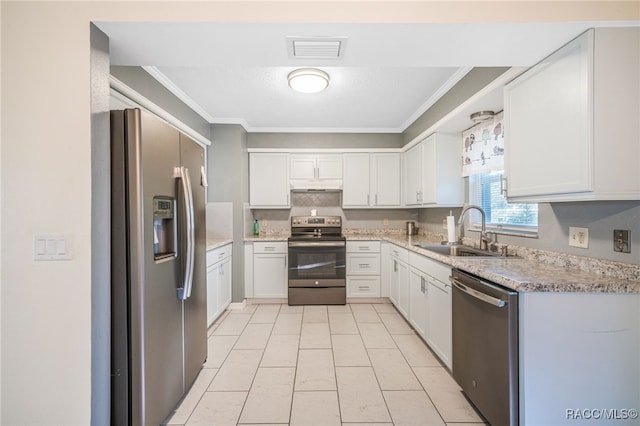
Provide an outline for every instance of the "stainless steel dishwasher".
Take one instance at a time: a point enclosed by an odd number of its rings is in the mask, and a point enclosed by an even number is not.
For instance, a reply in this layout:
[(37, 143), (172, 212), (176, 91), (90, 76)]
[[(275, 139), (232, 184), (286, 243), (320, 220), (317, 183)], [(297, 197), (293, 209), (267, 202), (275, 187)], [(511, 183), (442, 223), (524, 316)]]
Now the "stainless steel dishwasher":
[(453, 269), (450, 279), (453, 285), (452, 305), (453, 361), (452, 375), (469, 399), (492, 426), (518, 425), (518, 296), (516, 292), (458, 270)]

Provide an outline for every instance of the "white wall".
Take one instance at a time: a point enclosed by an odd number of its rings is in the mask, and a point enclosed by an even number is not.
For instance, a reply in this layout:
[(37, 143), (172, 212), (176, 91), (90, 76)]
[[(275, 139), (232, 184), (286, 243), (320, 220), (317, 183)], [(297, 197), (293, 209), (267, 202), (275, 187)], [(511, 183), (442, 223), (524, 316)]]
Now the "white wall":
[[(197, 2), (38, 2), (2, 1), (1, 6), (2, 74), (1, 195), (2, 245), (1, 294), (2, 380), (2, 424), (44, 424), (85, 425), (91, 422), (91, 377), (92, 263), (92, 196), (92, 150), (90, 106), (90, 21), (167, 21), (342, 22), (442, 22), (461, 19), (471, 21), (512, 20), (522, 21), (524, 15), (529, 21), (597, 19), (638, 19), (632, 2), (613, 6), (608, 2), (578, 4), (573, 2), (550, 11), (547, 6), (520, 2), (495, 8), (473, 1), (463, 8), (454, 2), (375, 2), (365, 5), (357, 1), (347, 1), (340, 9), (321, 1), (279, 2), (257, 1), (253, 3), (205, 1)], [(33, 235), (50, 232), (70, 233), (73, 239), (73, 260), (58, 262), (33, 262), (32, 257)]]

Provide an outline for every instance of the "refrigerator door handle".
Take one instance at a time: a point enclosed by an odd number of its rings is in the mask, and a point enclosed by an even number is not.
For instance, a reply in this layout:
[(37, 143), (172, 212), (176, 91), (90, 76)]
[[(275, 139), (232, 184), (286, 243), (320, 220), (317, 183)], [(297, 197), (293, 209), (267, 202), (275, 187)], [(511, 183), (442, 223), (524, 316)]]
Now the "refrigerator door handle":
[(190, 297), (192, 288), (193, 280), (195, 249), (194, 251), (195, 239), (194, 212), (192, 191), (190, 177), (188, 168), (181, 166), (176, 174), (181, 181), (185, 207), (185, 214), (186, 243), (185, 266), (184, 276), (182, 282), (182, 287), (177, 288), (177, 295), (179, 300), (185, 300)]

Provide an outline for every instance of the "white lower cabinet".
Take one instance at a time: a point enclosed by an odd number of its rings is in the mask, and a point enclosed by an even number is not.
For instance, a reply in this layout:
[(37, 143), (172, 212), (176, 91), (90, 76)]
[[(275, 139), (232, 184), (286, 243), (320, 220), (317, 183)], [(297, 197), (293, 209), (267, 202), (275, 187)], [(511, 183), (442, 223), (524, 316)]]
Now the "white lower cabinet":
[(207, 325), (210, 326), (222, 313), (227, 308), (231, 302), (232, 272), (232, 244), (226, 244), (228, 245), (207, 251)]
[(412, 267), (409, 267), (409, 296), (410, 298), (409, 321), (416, 331), (423, 339), (427, 339), (428, 313), (428, 292), (427, 275)]
[(409, 270), (407, 262), (408, 258), (408, 250), (393, 245), (390, 249), (390, 262), (391, 262), (389, 274), (389, 297), (391, 301), (405, 318), (408, 318), (410, 309), (409, 288)]
[(378, 241), (347, 241), (346, 250), (346, 284), (348, 297), (380, 297), (380, 278), (381, 268), (380, 261), (381, 243)]
[(452, 320), (451, 297), (451, 286), (449, 282), (449, 277), (451, 273), (451, 268), (438, 262), (413, 252), (409, 254), (410, 274), (410, 309), (408, 319), (420, 335), (448, 368), (452, 369)]
[(429, 276), (427, 289), (428, 295), (428, 299), (427, 338), (427, 342), (440, 358), (447, 367), (452, 368), (452, 321), (451, 286)]
[(286, 242), (255, 242), (253, 245), (253, 297), (258, 298), (287, 298), (288, 265), (288, 247)]

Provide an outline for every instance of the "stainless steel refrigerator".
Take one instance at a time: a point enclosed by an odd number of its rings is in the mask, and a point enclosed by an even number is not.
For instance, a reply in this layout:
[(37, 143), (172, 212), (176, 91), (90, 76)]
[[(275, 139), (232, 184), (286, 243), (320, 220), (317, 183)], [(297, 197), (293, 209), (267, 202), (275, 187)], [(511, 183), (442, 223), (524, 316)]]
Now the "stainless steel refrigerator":
[(207, 351), (206, 308), (206, 258), (204, 149), (200, 145), (159, 119), (138, 109), (129, 109), (121, 111), (111, 111), (112, 237), (112, 355), (111, 425), (159, 425), (169, 414), (192, 384), (206, 359)]

